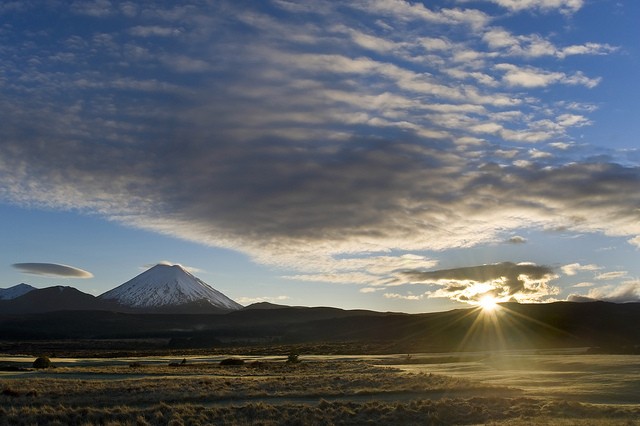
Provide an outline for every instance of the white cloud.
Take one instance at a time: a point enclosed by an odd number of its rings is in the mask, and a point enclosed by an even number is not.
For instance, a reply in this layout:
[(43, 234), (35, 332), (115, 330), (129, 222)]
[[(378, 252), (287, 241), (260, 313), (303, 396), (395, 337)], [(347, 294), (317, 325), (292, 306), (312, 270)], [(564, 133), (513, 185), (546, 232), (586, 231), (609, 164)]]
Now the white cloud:
[(205, 271), (199, 268), (185, 265), (180, 263), (168, 261), (169, 260), (161, 260), (161, 261), (144, 265), (141, 269), (146, 270), (156, 265), (165, 265), (172, 266), (176, 265), (181, 267), (183, 269), (194, 275), (200, 273), (205, 272)]
[(577, 72), (572, 75), (568, 75), (562, 72), (556, 72), (548, 71), (532, 67), (522, 67), (512, 64), (501, 63), (495, 66), (496, 70), (505, 72), (502, 79), (505, 84), (512, 87), (534, 88), (545, 87), (555, 84), (582, 85), (589, 88), (593, 88), (599, 84), (601, 78), (588, 78), (581, 72)]
[(246, 306), (257, 303), (264, 302), (275, 304), (282, 304), (286, 302), (291, 299), (289, 296), (283, 295), (278, 296), (274, 296), (252, 297), (239, 297), (235, 299), (239, 304)]
[(610, 271), (612, 272), (607, 272), (596, 275), (595, 278), (596, 280), (607, 281), (619, 279), (624, 277), (627, 276), (628, 272), (626, 271)]
[(429, 295), (427, 294), (428, 293), (416, 295), (412, 294), (408, 294), (404, 295), (396, 293), (384, 293), (384, 297), (388, 299), (397, 299), (411, 301), (417, 301), (422, 300)]
[[(640, 302), (640, 281), (635, 280), (625, 282), (618, 286), (608, 286), (590, 289), (586, 297), (587, 300), (599, 300), (617, 303)], [(586, 298), (583, 295), (582, 298)]]
[(585, 271), (593, 272), (602, 269), (599, 265), (591, 264), (583, 265), (579, 263), (571, 263), (573, 264), (568, 264), (561, 267), (562, 272), (566, 275), (573, 276), (580, 272)]
[(452, 49), (454, 45), (451, 41), (446, 38), (442, 37), (423, 37), (419, 39), (419, 43), (428, 51), (444, 51)]
[(546, 12), (556, 10), (565, 14), (571, 14), (576, 12), (582, 8), (584, 4), (584, 0), (485, 0), (493, 3), (510, 10), (516, 12), (527, 10), (534, 10)]
[(430, 9), (419, 3), (412, 3), (400, 0), (374, 0), (372, 1), (354, 1), (349, 3), (351, 7), (360, 9), (370, 13), (373, 12), (403, 20), (422, 21), (438, 24), (459, 25), (468, 25), (474, 28), (480, 28), (486, 25), (490, 21), (490, 17), (481, 11), (472, 9), (442, 9), (435, 11)]
[(560, 59), (575, 55), (604, 55), (612, 53), (619, 50), (617, 47), (606, 44), (589, 42), (581, 45), (574, 45), (563, 47), (559, 47), (547, 39), (538, 34), (524, 35), (515, 35), (503, 28), (499, 27), (491, 27), (483, 34), (482, 39), (493, 52), (498, 52), (503, 56), (518, 56), (528, 58), (536, 58), (546, 56), (553, 56)]
[(581, 115), (571, 114), (561, 114), (557, 119), (557, 124), (562, 127), (580, 127), (591, 124), (590, 120)]
[(565, 47), (556, 52), (556, 55), (561, 58), (568, 56), (577, 55), (603, 55), (615, 52), (619, 50), (618, 47), (607, 44), (594, 43), (590, 42), (582, 45), (574, 45)]
[(640, 248), (640, 235), (638, 235), (628, 240), (630, 244), (635, 245), (635, 246)]

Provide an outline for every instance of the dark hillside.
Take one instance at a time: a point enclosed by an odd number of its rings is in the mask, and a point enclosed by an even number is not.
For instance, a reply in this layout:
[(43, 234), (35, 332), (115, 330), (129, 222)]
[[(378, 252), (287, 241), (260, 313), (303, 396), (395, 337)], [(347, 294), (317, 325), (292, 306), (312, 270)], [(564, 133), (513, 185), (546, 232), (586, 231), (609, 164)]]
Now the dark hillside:
[(182, 348), (226, 345), (284, 343), (307, 344), (327, 342), (352, 342), (381, 344), (392, 352), (424, 352), (518, 348), (596, 347), (611, 351), (633, 351), (640, 347), (640, 304), (586, 303), (561, 302), (550, 304), (505, 304), (494, 314), (486, 314), (476, 309), (463, 309), (437, 313), (419, 314), (385, 313), (357, 310), (352, 311), (322, 307), (317, 308), (287, 307), (275, 309), (252, 309), (223, 314), (158, 314), (120, 313), (105, 311), (63, 311), (34, 314), (11, 315), (3, 311), (0, 315), (0, 340), (52, 339), (128, 339), (163, 338)]

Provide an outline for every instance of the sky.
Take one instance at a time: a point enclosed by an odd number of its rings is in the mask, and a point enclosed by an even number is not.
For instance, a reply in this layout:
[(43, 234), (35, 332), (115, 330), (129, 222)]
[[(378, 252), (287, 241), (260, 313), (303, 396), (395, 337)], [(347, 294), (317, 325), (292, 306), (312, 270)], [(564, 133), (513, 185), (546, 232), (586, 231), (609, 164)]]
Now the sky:
[(158, 263), (180, 264), (242, 305), (263, 301), (291, 305), (373, 309), (381, 311), (428, 312), (467, 307), (486, 297), (524, 303), (599, 300), (622, 302), (640, 301), (640, 86), (639, 3), (635, 0), (445, 0), (424, 2), (395, 0), (309, 1), (23, 1), (0, 3), (0, 288), (24, 282), (39, 288), (65, 284), (98, 296)]

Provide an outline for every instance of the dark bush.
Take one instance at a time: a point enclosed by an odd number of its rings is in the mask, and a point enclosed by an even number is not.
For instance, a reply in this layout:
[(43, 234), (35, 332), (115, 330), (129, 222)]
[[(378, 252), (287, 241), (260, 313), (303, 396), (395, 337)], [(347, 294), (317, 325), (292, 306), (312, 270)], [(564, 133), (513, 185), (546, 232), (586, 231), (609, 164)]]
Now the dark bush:
[(20, 396), (20, 393), (10, 388), (6, 388), (2, 390), (1, 394), (7, 396), (16, 397)]
[(243, 363), (245, 363), (243, 359), (235, 358), (228, 358), (221, 361), (220, 360), (220, 365), (223, 366), (240, 366), (245, 364)]
[(38, 357), (33, 363), (32, 367), (38, 369), (43, 369), (51, 367), (51, 362), (49, 358), (44, 356), (42, 357)]
[(287, 362), (290, 363), (298, 363), (300, 362), (299, 355), (296, 353), (291, 353), (288, 355)]

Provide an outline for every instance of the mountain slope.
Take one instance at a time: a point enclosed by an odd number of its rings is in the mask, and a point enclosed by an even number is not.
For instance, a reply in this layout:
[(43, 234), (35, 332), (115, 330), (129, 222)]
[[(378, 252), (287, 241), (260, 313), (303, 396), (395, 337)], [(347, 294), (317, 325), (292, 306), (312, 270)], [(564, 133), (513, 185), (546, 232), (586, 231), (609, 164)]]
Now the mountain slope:
[(22, 283), (17, 285), (5, 289), (5, 288), (0, 289), (0, 300), (9, 300), (14, 299), (23, 295), (31, 291), (36, 289), (36, 288), (27, 284)]
[(99, 299), (113, 301), (125, 307), (141, 309), (166, 311), (170, 308), (194, 304), (200, 306), (204, 303), (213, 308), (227, 311), (240, 310), (242, 306), (177, 265), (159, 265), (153, 267), (121, 285), (99, 296)]
[(110, 309), (109, 303), (104, 301), (99, 300), (94, 296), (82, 292), (72, 287), (60, 286), (47, 287), (49, 288), (31, 290), (27, 293), (13, 299), (0, 301), (0, 309), (2, 313), (11, 314), (40, 313), (46, 312), (76, 310), (106, 310)]

